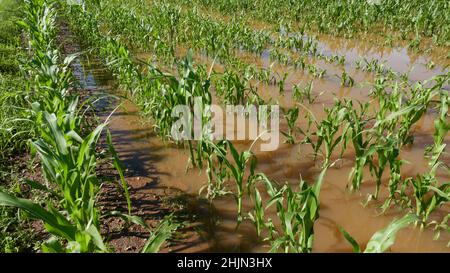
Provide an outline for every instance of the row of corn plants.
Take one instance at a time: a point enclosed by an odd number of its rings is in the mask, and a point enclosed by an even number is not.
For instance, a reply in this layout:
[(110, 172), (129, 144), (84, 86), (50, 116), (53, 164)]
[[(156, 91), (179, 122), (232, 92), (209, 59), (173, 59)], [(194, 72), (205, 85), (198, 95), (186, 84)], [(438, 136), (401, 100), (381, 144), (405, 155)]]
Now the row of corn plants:
[[(24, 3), (24, 19), (18, 22), (26, 33), (29, 44), (29, 60), (26, 64), (25, 68), (32, 83), (28, 91), (33, 94), (34, 101), (30, 101), (31, 111), (35, 125), (38, 129), (38, 137), (30, 141), (32, 151), (37, 154), (41, 163), (46, 183), (42, 184), (34, 181), (26, 181), (32, 188), (49, 193), (53, 198), (47, 202), (45, 207), (26, 199), (17, 198), (4, 192), (0, 192), (0, 203), (5, 206), (18, 207), (44, 223), (46, 230), (52, 235), (42, 246), (43, 252), (110, 252), (100, 232), (101, 213), (96, 206), (96, 201), (101, 185), (96, 173), (97, 161), (96, 144), (107, 125), (106, 121), (87, 133), (84, 128), (89, 128), (83, 113), (88, 102), (79, 105), (79, 97), (73, 91), (75, 86), (69, 65), (77, 55), (70, 55), (61, 62), (61, 55), (55, 43), (57, 32), (56, 26), (58, 2), (43, 0), (29, 0)], [(169, 221), (161, 223), (161, 233), (153, 233), (143, 251), (157, 251), (176, 226)], [(131, 205), (127, 187), (121, 173), (121, 180), (128, 203), (128, 215), (118, 215), (141, 224), (149, 230), (144, 222), (131, 214)], [(109, 131), (107, 141), (113, 154), (115, 154)], [(116, 155), (113, 163), (122, 174)], [(163, 236), (157, 240), (153, 238)]]
[[(26, 157), (29, 151), (27, 141), (35, 136), (36, 129), (29, 117), (27, 98), (31, 98), (26, 91), (26, 78), (21, 71), (20, 67), (26, 56), (25, 51), (22, 47), (21, 28), (15, 23), (20, 17), (20, 12), (22, 5), (19, 1), (9, 0), (0, 2), (0, 121), (0, 190), (16, 196), (25, 197), (29, 196), (29, 191), (21, 185), (22, 172), (34, 172), (33, 162), (27, 162)], [(33, 251), (40, 246), (41, 237), (32, 230), (32, 220), (20, 210), (16, 208), (1, 206), (0, 211), (0, 253)], [(33, 196), (38, 201), (45, 196)]]
[(393, 39), (404, 40), (413, 48), (417, 48), (424, 39), (431, 39), (434, 45), (448, 46), (449, 40), (449, 31), (448, 26), (450, 18), (446, 12), (450, 6), (447, 2), (435, 0), (425, 1), (410, 1), (406, 3), (396, 0), (364, 1), (305, 1), (299, 2), (272, 0), (249, 1), (223, 0), (218, 1), (202, 0), (196, 0), (197, 3), (226, 14), (238, 13), (254, 19), (277, 24), (284, 21), (295, 22), (301, 29), (336, 35), (342, 35), (346, 37), (358, 37), (360, 33), (374, 33), (384, 38), (388, 45)]
[(37, 139), (30, 142), (33, 151), (39, 155), (47, 184), (43, 185), (31, 182), (27, 182), (37, 188), (53, 193), (58, 201), (56, 207), (49, 201), (46, 209), (26, 199), (19, 199), (1, 192), (1, 205), (16, 206), (44, 222), (47, 231), (54, 236), (42, 246), (43, 251), (50, 252), (58, 251), (83, 252), (100, 250), (105, 251), (105, 246), (99, 232), (99, 214), (94, 204), (98, 186), (98, 182), (95, 173), (95, 155), (92, 151), (93, 146), (99, 138), (103, 125), (98, 127), (84, 139), (80, 135), (80, 130), (83, 119), (77, 112), (78, 97), (69, 94), (72, 79), (69, 67), (70, 62), (73, 57), (69, 57), (61, 63), (59, 51), (55, 49), (54, 40), (56, 33), (56, 10), (54, 2), (39, 0), (25, 2), (25, 17), (19, 23), (27, 33), (29, 44), (31, 61), (26, 66), (33, 83), (29, 91), (36, 94), (36, 100), (31, 103), (34, 121), (39, 132)]
[[(274, 78), (274, 73), (265, 69), (255, 69), (234, 56), (233, 49), (245, 50), (252, 52), (255, 47), (264, 49), (268, 47), (291, 49), (287, 44), (296, 44), (295, 51), (301, 55), (294, 60), (287, 62), (290, 58), (279, 50), (270, 50), (270, 57), (284, 64), (288, 64), (302, 69), (307, 73), (319, 78), (324, 76), (326, 71), (311, 63), (305, 64), (306, 57), (311, 55), (328, 59), (328, 57), (317, 52), (317, 43), (309, 37), (305, 41), (300, 34), (295, 42), (286, 42), (285, 39), (290, 40), (297, 36), (287, 36), (281, 40), (272, 40), (269, 33), (262, 36), (270, 38), (257, 38), (254, 42), (251, 37), (259, 37), (259, 32), (254, 33), (242, 23), (236, 20), (225, 23), (203, 16), (195, 9), (191, 11), (183, 11), (179, 6), (156, 2), (149, 8), (142, 8), (141, 3), (120, 3), (120, 4), (108, 2), (108, 5), (102, 5), (101, 11), (103, 20), (114, 35), (125, 36), (125, 41), (129, 40), (129, 46), (146, 50), (150, 49), (158, 55), (158, 59), (167, 59), (167, 52), (172, 52), (168, 55), (176, 54), (174, 43), (179, 47), (185, 44), (196, 49), (202, 54), (213, 57), (226, 66), (241, 71), (240, 74), (246, 74), (252, 78), (268, 83)], [(354, 80), (344, 71), (340, 79), (343, 85), (350, 86), (354, 85)], [(273, 82), (280, 86), (280, 92), (282, 92), (285, 77), (279, 77), (279, 81)], [(167, 32), (177, 38), (171, 39), (167, 38)], [(162, 23), (163, 18), (168, 22)], [(127, 26), (124, 30), (123, 25)]]

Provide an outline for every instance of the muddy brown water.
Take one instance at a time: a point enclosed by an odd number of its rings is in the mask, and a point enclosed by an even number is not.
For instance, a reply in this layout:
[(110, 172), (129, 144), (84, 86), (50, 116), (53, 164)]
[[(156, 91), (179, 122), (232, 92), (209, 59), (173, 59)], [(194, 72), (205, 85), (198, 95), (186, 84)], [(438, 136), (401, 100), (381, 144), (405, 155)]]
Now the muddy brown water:
[[(148, 185), (156, 184), (160, 187), (174, 188), (193, 196), (197, 195), (207, 181), (205, 171), (193, 169), (186, 170), (188, 155), (187, 151), (163, 142), (154, 133), (151, 123), (141, 118), (138, 107), (129, 100), (122, 98), (118, 100), (100, 100), (97, 106), (113, 109), (115, 105), (122, 104), (112, 116), (109, 125), (117, 149), (124, 164), (131, 174), (127, 181), (131, 184)], [(381, 216), (377, 209), (378, 204), (373, 203), (366, 207), (361, 206), (367, 194), (374, 191), (374, 182), (366, 171), (366, 180), (360, 193), (351, 193), (346, 190), (349, 174), (353, 165), (353, 152), (350, 147), (346, 152), (342, 161), (327, 172), (320, 196), (320, 217), (315, 226), (314, 252), (350, 252), (351, 248), (339, 231), (338, 227), (342, 226), (359, 242), (364, 245), (375, 232), (389, 224), (394, 218), (403, 216), (401, 211), (394, 208)], [(257, 239), (252, 223), (245, 221), (236, 232), (236, 207), (232, 196), (224, 196), (213, 201), (215, 223), (209, 223), (208, 232), (202, 241), (174, 251), (194, 252), (203, 251), (231, 251), (266, 252), (268, 247)], [(319, 171), (318, 163), (312, 160), (310, 147), (303, 145), (290, 145), (282, 143), (275, 152), (259, 152), (257, 147), (253, 150), (258, 158), (258, 171), (263, 172), (273, 179), (281, 183), (287, 182), (294, 186), (298, 183), (300, 175), (307, 181), (313, 182)], [(294, 105), (289, 89), (293, 84), (314, 80), (314, 92), (326, 91), (315, 104), (309, 106), (318, 118), (323, 117), (323, 108), (333, 103), (333, 93), (340, 97), (349, 97), (363, 101), (367, 99), (368, 88), (356, 86), (352, 88), (340, 87), (333, 78), (314, 79), (300, 71), (289, 70), (291, 73), (286, 84), (287, 93), (283, 96), (278, 95), (278, 87), (259, 85), (259, 92), (263, 97), (275, 99), (283, 106), (290, 106)], [(433, 122), (435, 114), (429, 112), (415, 127), (415, 144), (402, 150), (402, 157), (409, 162), (402, 167), (403, 176), (413, 176), (428, 170), (428, 162), (423, 154), (426, 145), (432, 144)], [(446, 246), (450, 239), (450, 234), (443, 232), (438, 240), (433, 240), (433, 231), (410, 227), (400, 231), (394, 244), (390, 250), (394, 252), (450, 252)], [(116, 84), (106, 70), (94, 62), (92, 64), (78, 63), (79, 73), (84, 74), (85, 83), (96, 92), (102, 90), (118, 95), (122, 93), (116, 89)], [(407, 50), (399, 50), (385, 55), (389, 63), (401, 70), (418, 64), (412, 63)], [(249, 61), (262, 66), (267, 65), (268, 60), (257, 56), (241, 56)], [(436, 74), (439, 70), (422, 73), (422, 68), (412, 74), (412, 80)], [(247, 197), (244, 201), (244, 212), (252, 209), (252, 203)], [(360, 72), (358, 80), (363, 81), (372, 79), (369, 74)], [(437, 214), (444, 215), (449, 213), (450, 209), (448, 205), (439, 210)], [(240, 150), (248, 149), (250, 141), (236, 145)], [(448, 181), (450, 177), (444, 173), (439, 173), (439, 179)], [(197, 57), (197, 61), (211, 63), (210, 59)], [(285, 71), (289, 69), (278, 65), (274, 68), (278, 71)], [(269, 211), (267, 216), (277, 220), (274, 211)], [(356, 53), (339, 48), (350, 56)], [(287, 127), (283, 120), (280, 125), (281, 131)], [(233, 183), (228, 183), (229, 188), (233, 189)], [(446, 143), (450, 143), (450, 137), (446, 137)], [(387, 193), (385, 188), (380, 199)], [(268, 196), (262, 196), (266, 201)], [(450, 162), (448, 156), (445, 161)]]

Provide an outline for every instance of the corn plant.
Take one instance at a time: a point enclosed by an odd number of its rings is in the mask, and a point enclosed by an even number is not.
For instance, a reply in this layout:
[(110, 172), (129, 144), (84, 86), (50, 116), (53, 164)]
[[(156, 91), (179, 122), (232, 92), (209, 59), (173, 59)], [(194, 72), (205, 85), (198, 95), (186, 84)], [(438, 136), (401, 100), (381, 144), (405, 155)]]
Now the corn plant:
[[(49, 129), (45, 140), (41, 139), (33, 142), (32, 146), (40, 156), (43, 164), (43, 169), (47, 180), (56, 184), (61, 200), (61, 206), (65, 213), (58, 212), (49, 202), (48, 211), (31, 202), (3, 195), (2, 205), (16, 206), (25, 210), (32, 215), (44, 221), (47, 230), (54, 235), (63, 237), (68, 242), (67, 250), (71, 252), (81, 252), (106, 251), (99, 232), (98, 212), (94, 205), (97, 192), (99, 186), (95, 174), (96, 155), (91, 152), (98, 139), (105, 125), (100, 125), (87, 137), (83, 139), (73, 131), (64, 133), (58, 125), (56, 115), (44, 112), (44, 117)], [(58, 252), (64, 248), (56, 241), (52, 241), (52, 243), (44, 247), (44, 251), (54, 251)], [(67, 212), (69, 220), (63, 216)], [(80, 144), (73, 146), (74, 142)]]
[(314, 95), (312, 91), (313, 91), (313, 81), (311, 81), (303, 88), (301, 88), (298, 84), (293, 86), (293, 97), (296, 101), (300, 102), (304, 102), (306, 100), (309, 104), (313, 104), (317, 99), (318, 97), (322, 95), (323, 92), (317, 95)]
[(409, 133), (412, 126), (414, 124), (425, 114), (427, 110), (432, 98), (439, 93), (440, 89), (447, 79), (439, 77), (440, 78), (435, 78), (438, 82), (430, 88), (425, 88), (419, 84), (411, 90), (411, 94), (409, 99), (407, 102), (406, 107), (413, 108), (413, 110), (406, 112), (402, 117), (398, 134), (399, 139), (401, 140), (403, 144), (407, 143), (412, 141)]
[(312, 64), (308, 64), (306, 67), (309, 74), (316, 78), (323, 78), (325, 76), (326, 72), (326, 70), (324, 69), (322, 69)]
[(342, 145), (341, 156), (345, 150), (348, 140), (348, 132), (350, 127), (349, 123), (345, 122), (347, 120), (349, 104), (351, 106), (351, 101), (344, 102), (344, 103), (336, 99), (333, 107), (325, 110), (327, 114), (326, 118), (319, 122), (315, 120), (317, 131), (313, 133), (317, 138), (315, 142), (310, 140), (309, 144), (313, 147), (315, 157), (320, 153), (323, 144), (324, 151), (322, 152), (323, 157), (323, 161), (322, 165), (328, 167), (331, 162), (331, 157), (336, 147), (340, 144)]
[[(218, 158), (220, 158), (227, 167), (235, 183), (236, 187), (236, 193), (235, 197), (237, 208), (237, 228), (243, 220), (242, 204), (242, 200), (244, 195), (245, 188), (244, 187), (245, 185), (249, 186), (255, 178), (255, 171), (257, 160), (254, 154), (249, 150), (244, 151), (239, 153), (231, 142), (227, 141), (227, 145), (231, 154), (232, 160), (229, 160), (227, 157), (228, 152), (225, 153), (224, 149), (216, 145), (212, 144), (217, 154)], [(246, 173), (247, 167), (249, 168), (247, 176), (246, 177)]]
[(248, 82), (245, 78), (241, 80), (238, 74), (232, 71), (227, 70), (215, 83), (216, 89), (218, 95), (223, 97), (224, 103), (232, 105), (237, 105), (239, 104), (244, 105), (246, 102), (246, 98), (247, 86)]
[(412, 186), (413, 189), (414, 203), (408, 205), (412, 206), (415, 202), (415, 212), (421, 219), (421, 224), (426, 225), (428, 219), (433, 212), (440, 207), (450, 201), (450, 183), (439, 183), (436, 177), (436, 173), (438, 168), (445, 165), (440, 161), (441, 155), (444, 153), (446, 144), (442, 142), (450, 129), (450, 125), (447, 121), (449, 101), (447, 93), (441, 93), (440, 109), (439, 114), (435, 121), (434, 143), (429, 150), (431, 155), (429, 165), (430, 165), (430, 169), (428, 173), (417, 175), (415, 178), (411, 177), (406, 179), (405, 183)]
[(277, 83), (279, 88), (279, 94), (284, 94), (284, 88), (286, 80), (289, 74), (285, 72), (282, 77), (280, 77)]
[(350, 140), (353, 145), (355, 152), (355, 164), (350, 175), (352, 184), (350, 188), (353, 190), (359, 190), (363, 179), (363, 170), (367, 163), (368, 157), (366, 151), (368, 149), (370, 142), (370, 138), (367, 138), (367, 132), (365, 132), (365, 128), (369, 120), (366, 116), (367, 110), (369, 106), (369, 102), (365, 104), (359, 104), (359, 111), (353, 108), (354, 107), (349, 108), (349, 112), (348, 119), (350, 126), (349, 132), (349, 136)]
[(158, 253), (161, 247), (173, 234), (179, 225), (174, 221), (172, 213), (171, 215), (167, 216), (161, 221), (158, 224), (151, 232), (147, 226), (147, 228), (150, 232), (150, 236), (147, 240), (141, 252), (144, 253)]
[[(100, 185), (96, 175), (97, 156), (95, 148), (106, 123), (101, 124), (85, 136), (80, 133), (84, 118), (80, 112), (78, 104), (78, 97), (69, 94), (69, 90), (73, 87), (72, 76), (69, 70), (69, 64), (77, 56), (73, 55), (65, 59), (63, 64), (59, 62), (59, 52), (55, 48), (52, 38), (54, 33), (56, 12), (53, 1), (26, 1), (25, 19), (19, 23), (29, 34), (33, 60), (26, 66), (31, 69), (33, 80), (30, 90), (37, 93), (37, 101), (30, 104), (35, 115), (35, 122), (40, 135), (36, 140), (30, 142), (32, 151), (39, 155), (47, 185), (42, 185), (33, 181), (26, 181), (31, 187), (41, 191), (49, 192), (57, 201), (57, 208), (49, 201), (46, 209), (28, 200), (17, 198), (2, 192), (0, 194), (0, 205), (19, 207), (29, 214), (43, 221), (48, 232), (54, 236), (41, 247), (44, 252), (106, 252), (107, 250), (100, 233), (99, 213), (95, 205), (96, 198)], [(130, 202), (125, 182), (121, 173), (122, 181), (128, 202), (130, 213)], [(111, 146), (110, 134), (107, 139)]]
[[(376, 232), (373, 235), (367, 244), (364, 253), (381, 253), (387, 251), (395, 242), (396, 236), (398, 231), (405, 228), (416, 221), (417, 221), (417, 217), (413, 214), (408, 214), (403, 217), (399, 219), (395, 219), (385, 228)], [(353, 252), (357, 253), (361, 253), (362, 249), (355, 239), (347, 232), (340, 226), (340, 230), (346, 240), (351, 244), (353, 248)]]
[(447, 122), (449, 114), (448, 110), (450, 103), (449, 95), (444, 91), (440, 93), (440, 101), (439, 114), (434, 122), (434, 126), (435, 130), (433, 137), (434, 141), (433, 145), (426, 150), (430, 155), (430, 159), (429, 166), (435, 166), (438, 162), (441, 155), (444, 151), (446, 147), (444, 140), (450, 130), (450, 123)]
[(225, 184), (226, 180), (229, 179), (229, 174), (226, 163), (224, 157), (218, 156), (217, 149), (222, 152), (218, 154), (226, 154), (228, 141), (221, 141), (212, 145), (212, 143), (208, 141), (202, 141), (198, 144), (203, 146), (199, 148), (198, 147), (197, 151), (204, 154), (198, 156), (206, 159), (207, 165), (206, 170), (208, 181), (207, 185), (201, 188), (199, 192), (200, 194), (206, 189), (206, 197), (209, 201), (221, 196), (232, 193), (226, 189)]
[(425, 226), (431, 214), (437, 209), (445, 204), (450, 201), (450, 183), (445, 183), (439, 184), (436, 178), (432, 174), (438, 166), (434, 166), (430, 172), (430, 173), (419, 175), (414, 178), (410, 178), (406, 179), (405, 183), (412, 185), (415, 207), (415, 214), (421, 217), (421, 225)]
[(286, 142), (290, 144), (295, 144), (295, 138), (294, 133), (295, 129), (295, 125), (299, 115), (299, 109), (298, 107), (294, 107), (287, 110), (283, 109), (285, 119), (286, 119), (288, 126), (288, 131), (286, 132), (280, 132), (287, 137)]
[[(314, 239), (314, 226), (315, 222), (319, 217), (319, 209), (320, 205), (319, 201), (321, 185), (322, 185), (327, 168), (325, 167), (318, 176), (315, 183), (311, 186), (301, 179), (298, 189), (294, 190), (288, 185), (279, 188), (263, 174), (258, 174), (255, 180), (263, 183), (270, 198), (269, 202), (264, 208), (258, 188), (254, 187), (254, 200), (255, 204), (253, 214), (250, 214), (250, 218), (255, 225), (259, 237), (262, 230), (267, 229), (269, 234), (265, 240), (270, 241), (271, 247), (270, 252), (275, 252), (279, 250), (286, 252), (302, 253), (311, 252)], [(281, 223), (280, 230), (274, 227), (272, 219), (265, 219), (265, 211), (275, 204), (278, 218)]]
[(344, 69), (341, 76), (337, 75), (341, 82), (341, 86), (350, 87), (352, 87), (354, 84), (354, 80), (351, 76), (350, 77)]

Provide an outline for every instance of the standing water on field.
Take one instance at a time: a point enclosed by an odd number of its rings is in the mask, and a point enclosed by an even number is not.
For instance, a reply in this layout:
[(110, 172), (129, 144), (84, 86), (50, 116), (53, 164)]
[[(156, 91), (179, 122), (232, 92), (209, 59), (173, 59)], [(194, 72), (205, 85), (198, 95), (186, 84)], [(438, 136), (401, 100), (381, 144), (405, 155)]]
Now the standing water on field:
[[(188, 152), (162, 141), (155, 134), (150, 122), (145, 122), (139, 114), (139, 108), (127, 99), (121, 99), (113, 105), (122, 104), (111, 118), (110, 127), (117, 150), (130, 175), (126, 178), (131, 187), (152, 187), (177, 189), (191, 196), (196, 196), (207, 181), (205, 170), (187, 169)], [(377, 207), (380, 203), (370, 203), (366, 208), (362, 205), (368, 193), (374, 192), (374, 181), (366, 180), (360, 193), (350, 193), (346, 188), (353, 163), (352, 159), (354, 155), (352, 149), (347, 149), (341, 161), (327, 171), (320, 198), (320, 217), (315, 226), (314, 252), (348, 252), (352, 249), (339, 231), (339, 227), (343, 227), (359, 242), (365, 244), (375, 232), (388, 225), (392, 220), (403, 215), (401, 210), (392, 209), (384, 214), (379, 214)], [(189, 252), (204, 251), (249, 251), (264, 252), (268, 250), (267, 246), (258, 240), (253, 225), (245, 220), (236, 232), (236, 208), (233, 196), (223, 196), (213, 201), (208, 213), (214, 213), (214, 221), (207, 222), (208, 229), (200, 231), (203, 241), (189, 246), (172, 250)], [(306, 145), (295, 145), (281, 144), (277, 150), (270, 152), (260, 152), (255, 147), (254, 151), (258, 159), (257, 171), (263, 172), (270, 178), (280, 183), (286, 182), (295, 187), (301, 178), (312, 183), (320, 171), (319, 163), (313, 161), (311, 148)], [(314, 79), (300, 71), (292, 71), (286, 83), (287, 89), (295, 83), (313, 80), (314, 90), (327, 91), (310, 107), (317, 117), (323, 117), (323, 108), (332, 105), (333, 101), (332, 93), (340, 94), (339, 97), (349, 97), (363, 101), (367, 99), (368, 87), (340, 87), (332, 78)], [(427, 113), (414, 129), (415, 143), (402, 150), (402, 157), (407, 161), (402, 170), (402, 175), (411, 176), (428, 170), (428, 162), (423, 155), (424, 147), (432, 143), (434, 113)], [(443, 233), (438, 240), (433, 240), (434, 232), (430, 230), (410, 227), (400, 231), (391, 250), (395, 252), (448, 252), (446, 245), (450, 238), (449, 234)], [(88, 83), (96, 88), (98, 83), (102, 84), (100, 89), (105, 88), (103, 84), (106, 73), (103, 69), (96, 70), (91, 66), (86, 66), (84, 73)], [(282, 107), (293, 105), (289, 95), (280, 96), (273, 86), (260, 85), (258, 91), (264, 96), (276, 98)], [(406, 50), (392, 52), (396, 56), (395, 60), (403, 59), (409, 64), (409, 58)], [(119, 96), (121, 91), (115, 90), (115, 84), (108, 81), (109, 92)], [(247, 149), (251, 142), (245, 141), (236, 144), (239, 150)], [(246, 60), (262, 65), (268, 61), (256, 58), (249, 60), (250, 56)], [(244, 209), (251, 210), (252, 202), (245, 197)], [(447, 214), (450, 210), (449, 206), (444, 206), (436, 214)], [(290, 69), (281, 65), (276, 65), (275, 69), (280, 72)], [(450, 179), (448, 175), (439, 172), (439, 178), (445, 180)], [(370, 80), (370, 76), (362, 73), (359, 80)], [(197, 62), (212, 63), (210, 59), (204, 57)], [(285, 122), (281, 121), (280, 130), (286, 130)], [(268, 216), (274, 219), (274, 211), (270, 211)], [(349, 51), (346, 55), (352, 55), (354, 51)], [(450, 137), (446, 137), (446, 143), (450, 142)], [(428, 70), (429, 75), (437, 72)], [(299, 124), (307, 122), (300, 119)], [(234, 188), (230, 181), (229, 188)], [(268, 197), (262, 196), (266, 202)], [(449, 162), (448, 156), (444, 161)], [(110, 105), (109, 109), (115, 108)]]

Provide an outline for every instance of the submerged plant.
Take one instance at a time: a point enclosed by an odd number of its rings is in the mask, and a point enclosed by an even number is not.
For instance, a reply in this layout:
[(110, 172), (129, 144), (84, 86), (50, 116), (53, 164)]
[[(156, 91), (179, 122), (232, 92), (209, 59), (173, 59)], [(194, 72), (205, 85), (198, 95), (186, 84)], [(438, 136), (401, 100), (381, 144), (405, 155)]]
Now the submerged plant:
[[(319, 200), (321, 188), (327, 168), (326, 166), (318, 176), (315, 183), (311, 186), (301, 179), (297, 191), (288, 185), (278, 188), (263, 174), (258, 174), (256, 179), (263, 183), (270, 198), (270, 202), (265, 207), (263, 206), (259, 191), (255, 186), (254, 191), (254, 200), (255, 204), (253, 214), (249, 215), (256, 227), (259, 236), (263, 229), (268, 229), (269, 235), (265, 240), (269, 241), (271, 245), (270, 252), (275, 252), (281, 249), (284, 252), (304, 253), (311, 252), (314, 239), (314, 226), (315, 222), (319, 217), (319, 209), (320, 205)], [(278, 219), (281, 224), (280, 229), (276, 229), (273, 225), (272, 219), (265, 219), (265, 211), (275, 204)]]
[[(376, 232), (371, 238), (367, 244), (364, 253), (381, 253), (386, 251), (394, 244), (396, 236), (399, 230), (405, 228), (413, 223), (417, 221), (417, 217), (413, 214), (408, 214), (403, 217), (399, 219), (395, 219), (385, 228)], [(360, 246), (355, 239), (350, 236), (341, 226), (340, 231), (344, 236), (347, 241), (352, 245), (354, 253), (355, 252), (359, 254), (362, 250)]]
[(342, 102), (336, 99), (334, 106), (324, 110), (327, 114), (326, 118), (319, 122), (316, 122), (317, 131), (312, 134), (318, 137), (315, 142), (310, 142), (314, 150), (316, 157), (323, 146), (324, 150), (322, 153), (323, 155), (323, 166), (327, 166), (332, 162), (330, 162), (333, 152), (338, 145), (342, 145), (341, 156), (345, 150), (348, 139), (349, 123), (345, 122), (347, 120), (349, 104), (351, 106), (351, 101)]
[(293, 90), (293, 97), (296, 101), (300, 102), (304, 102), (306, 100), (309, 104), (313, 104), (316, 100), (322, 93), (318, 94), (319, 95), (314, 95), (312, 91), (313, 91), (313, 82), (312, 80), (303, 88), (302, 88), (298, 85), (294, 85)]
[[(255, 179), (255, 172), (257, 161), (257, 159), (253, 153), (249, 150), (244, 151), (239, 153), (231, 142), (227, 140), (227, 145), (231, 154), (232, 160), (228, 160), (227, 155), (228, 153), (224, 151), (224, 149), (214, 144), (215, 151), (217, 155), (223, 162), (227, 167), (231, 174), (236, 186), (236, 194), (235, 198), (237, 207), (237, 226), (239, 226), (243, 219), (242, 204), (243, 197), (244, 195), (245, 185), (251, 185), (253, 180)], [(246, 177), (246, 171), (248, 165), (249, 172)]]
[(354, 84), (354, 80), (351, 76), (347, 74), (345, 70), (341, 73), (343, 74), (339, 77), (339, 75), (338, 78), (340, 78), (341, 82), (341, 86), (352, 87)]
[(283, 109), (285, 119), (286, 119), (288, 126), (288, 131), (286, 132), (280, 132), (287, 137), (286, 142), (290, 144), (295, 144), (295, 138), (294, 134), (296, 122), (298, 118), (299, 114), (299, 109), (298, 107), (294, 107), (287, 110), (287, 111)]

